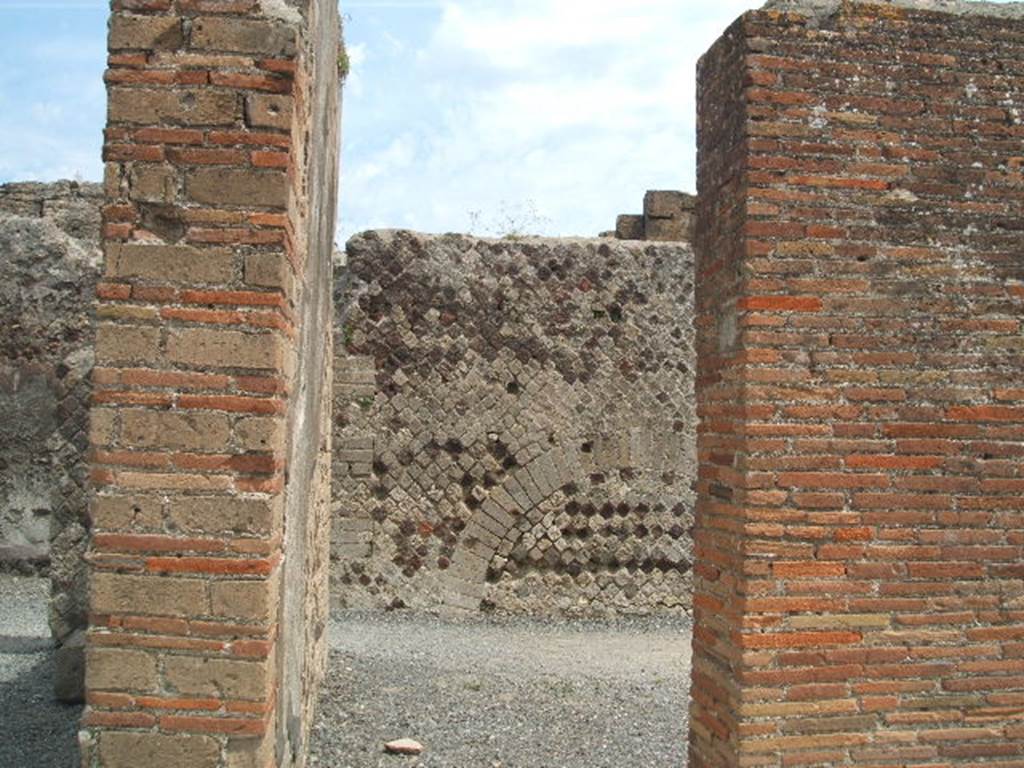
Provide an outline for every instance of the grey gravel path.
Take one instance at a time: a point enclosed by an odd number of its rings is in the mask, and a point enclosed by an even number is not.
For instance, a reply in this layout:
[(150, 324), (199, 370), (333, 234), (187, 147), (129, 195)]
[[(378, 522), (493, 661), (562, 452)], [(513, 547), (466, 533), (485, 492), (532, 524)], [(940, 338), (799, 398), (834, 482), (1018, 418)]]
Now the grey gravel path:
[[(446, 619), (400, 613), (390, 614), (347, 613), (336, 616), (332, 622), (330, 667), (314, 735), (312, 765), (333, 768), (577, 768), (678, 768), (685, 764), (686, 710), (690, 647), (689, 624), (683, 620), (592, 622), (551, 622), (522, 619)], [(415, 738), (428, 748), (418, 759), (383, 755), (383, 742), (402, 737)]]
[(46, 607), (48, 603), (49, 583), (47, 579), (3, 574), (0, 578), (0, 631), (0, 637), (31, 637), (40, 638), (50, 636), (46, 615)]
[(49, 585), (45, 579), (6, 576), (0, 577), (0, 768), (71, 768), (77, 764), (76, 734), (80, 707), (56, 704), (52, 690), (53, 666), (46, 612)]
[[(678, 768), (685, 764), (686, 711), (691, 629), (685, 619), (566, 622), (495, 618), (452, 619), (398, 612), (389, 614), (342, 613), (332, 618), (330, 666), (314, 734), (311, 767), (326, 768)], [(44, 579), (0, 576), (0, 768), (74, 768), (79, 708), (55, 704), (51, 692), (52, 664), (45, 613), (48, 585)], [(417, 759), (383, 755), (383, 742), (403, 736), (423, 742), (428, 750)]]

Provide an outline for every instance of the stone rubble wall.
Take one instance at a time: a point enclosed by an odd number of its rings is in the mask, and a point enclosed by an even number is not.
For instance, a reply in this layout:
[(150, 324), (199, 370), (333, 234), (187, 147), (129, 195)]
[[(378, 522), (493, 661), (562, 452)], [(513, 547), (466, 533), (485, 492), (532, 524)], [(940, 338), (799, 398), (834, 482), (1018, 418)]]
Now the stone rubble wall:
[(332, 597), (342, 606), (435, 608), (442, 605), (537, 614), (639, 614), (689, 609), (694, 457), (692, 317), (692, 256), (689, 246), (605, 240), (483, 239), (457, 235), (431, 236), (402, 231), (374, 231), (352, 238), (337, 287)]
[(87, 622), (85, 550), (87, 544), (86, 453), (88, 438), (89, 377), (93, 366), (93, 306), (100, 259), (99, 241), (101, 185), (65, 181), (51, 184), (17, 183), (0, 186), (0, 352), (0, 486), (0, 569), (49, 573), (52, 586), (50, 619), (57, 650), (56, 694), (63, 700), (81, 699), (83, 630)]

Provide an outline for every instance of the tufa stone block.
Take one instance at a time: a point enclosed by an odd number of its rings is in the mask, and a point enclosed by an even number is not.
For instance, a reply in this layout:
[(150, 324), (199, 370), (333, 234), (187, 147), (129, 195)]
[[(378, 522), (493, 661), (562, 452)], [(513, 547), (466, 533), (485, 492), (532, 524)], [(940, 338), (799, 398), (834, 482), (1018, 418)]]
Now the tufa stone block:
[(679, 191), (664, 191), (647, 191), (644, 198), (644, 216), (648, 218), (673, 218), (695, 210), (696, 202), (696, 197)]
[(178, 88), (171, 90), (158, 90), (111, 87), (108, 91), (108, 123), (130, 123), (144, 125), (154, 125), (221, 126), (234, 125), (240, 117), (241, 110), (238, 94), (228, 91), (215, 91), (190, 88)]
[(111, 363), (127, 363), (131, 362), (154, 363), (161, 359), (161, 332), (159, 328), (101, 323), (97, 327), (96, 344), (96, 360), (98, 364)]
[(271, 288), (281, 288), (285, 286), (285, 274), (287, 270), (287, 263), (276, 254), (268, 253), (246, 254), (244, 266), (244, 279), (247, 284), (255, 286)]
[(283, 418), (267, 417), (249, 417), (239, 419), (235, 425), (235, 432), (239, 445), (243, 450), (264, 452), (279, 451), (283, 449), (285, 444), (285, 424)]
[(268, 661), (247, 661), (186, 656), (168, 656), (163, 659), (164, 677), (168, 685), (180, 693), (194, 696), (219, 697), (249, 700), (264, 700), (271, 691)]
[(187, 246), (113, 243), (107, 248), (106, 271), (110, 277), (135, 278), (163, 282), (198, 284), (225, 284), (234, 278), (234, 254), (226, 249), (203, 249)]
[(167, 735), (155, 733), (116, 731), (104, 731), (99, 737), (99, 747), (98, 752), (102, 766), (106, 768), (181, 768), (185, 766), (213, 766), (219, 763), (221, 747), (218, 741), (212, 737), (204, 735), (183, 734)]
[(140, 692), (156, 692), (160, 685), (156, 656), (143, 651), (121, 648), (105, 648), (92, 646), (88, 648), (86, 655), (86, 686), (92, 690), (120, 690)]
[(211, 584), (211, 602), (213, 614), (219, 618), (258, 622), (268, 624), (274, 621), (277, 615), (278, 572), (269, 580), (221, 580)]
[(645, 222), (645, 239), (650, 241), (667, 242), (682, 242), (692, 240), (694, 219), (686, 213), (675, 218), (648, 218)]
[(142, 576), (108, 573), (92, 573), (90, 608), (94, 613), (116, 613), (149, 614), (167, 616), (190, 616), (207, 612), (207, 602), (206, 582), (196, 579), (172, 578), (161, 576)]
[(623, 214), (617, 217), (615, 234), (618, 239), (627, 240), (644, 240), (644, 217), (640, 215)]
[[(282, 506), (280, 498), (250, 498), (223, 496), (172, 496), (169, 503), (168, 520), (181, 530), (190, 533), (244, 535), (269, 535), (279, 527)], [(220, 601), (220, 593), (215, 591), (216, 599)]]
[(236, 331), (201, 328), (191, 328), (171, 332), (168, 343), (168, 358), (174, 362), (205, 368), (281, 369), (284, 361), (284, 356), (281, 339), (274, 333), (245, 333)]
[(227, 750), (227, 768), (265, 768), (270, 765), (274, 755), (274, 749), (273, 728), (270, 728), (268, 734), (261, 738), (233, 738), (229, 740)]
[(220, 452), (228, 448), (230, 437), (230, 423), (226, 414), (201, 412), (180, 412), (134, 409), (127, 409), (122, 412), (122, 442), (126, 447), (194, 451)]
[(209, 51), (249, 54), (274, 57), (288, 57), (296, 54), (296, 31), (294, 27), (271, 20), (252, 20), (233, 17), (209, 17), (195, 19), (192, 24), (191, 41), (191, 48)]
[(136, 49), (141, 50), (175, 50), (182, 46), (184, 39), (181, 19), (173, 16), (132, 16), (120, 14), (112, 17), (110, 22), (108, 44), (110, 50)]
[(162, 502), (158, 498), (137, 496), (95, 495), (92, 500), (90, 514), (94, 527), (101, 530), (123, 530), (134, 529), (153, 530), (163, 528)]
[(153, 202), (171, 203), (176, 200), (179, 186), (178, 174), (174, 168), (167, 166), (145, 164), (133, 166), (130, 173), (131, 187), (131, 200)]
[(193, 202), (214, 206), (229, 206), (283, 208), (286, 204), (288, 188), (286, 173), (277, 171), (264, 171), (233, 169), (198, 169), (190, 173), (186, 180), (186, 195)]
[(89, 420), (89, 434), (91, 443), (98, 446), (111, 445), (115, 439), (117, 420), (117, 412), (111, 408), (96, 408), (91, 412)]
[(265, 128), (283, 130), (290, 130), (292, 122), (293, 101), (290, 96), (267, 94), (255, 94), (247, 97), (245, 103), (246, 122), (252, 128)]

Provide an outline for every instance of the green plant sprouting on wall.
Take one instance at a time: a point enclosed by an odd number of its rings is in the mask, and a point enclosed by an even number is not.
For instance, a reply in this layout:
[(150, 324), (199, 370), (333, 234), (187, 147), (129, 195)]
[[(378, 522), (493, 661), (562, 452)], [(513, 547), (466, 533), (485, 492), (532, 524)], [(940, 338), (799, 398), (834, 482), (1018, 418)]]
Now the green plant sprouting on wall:
[(343, 83), (346, 79), (350, 72), (351, 62), (346, 48), (343, 43), (339, 49), (337, 65), (339, 78)]
[(347, 49), (344, 32), (346, 23), (351, 18), (348, 14), (344, 14), (339, 21), (339, 45), (337, 63), (339, 79), (343, 85), (351, 71), (351, 61)]

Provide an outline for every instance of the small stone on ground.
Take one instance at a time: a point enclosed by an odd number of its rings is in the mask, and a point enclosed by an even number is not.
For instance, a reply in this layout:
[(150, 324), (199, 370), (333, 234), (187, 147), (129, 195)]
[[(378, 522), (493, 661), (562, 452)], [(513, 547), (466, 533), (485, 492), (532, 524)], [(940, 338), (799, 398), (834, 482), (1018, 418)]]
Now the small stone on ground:
[[(685, 619), (566, 621), (479, 617), (451, 619), (404, 612), (386, 614), (343, 612), (332, 616), (330, 663), (313, 737), (310, 768), (623, 768), (678, 768), (686, 763), (690, 642), (690, 622)], [(380, 745), (397, 734), (412, 734), (430, 748), (415, 757), (384, 753)]]
[(404, 738), (388, 742), (385, 746), (386, 751), (393, 754), (408, 755), (420, 755), (424, 750), (423, 745), (416, 741), (408, 738)]

